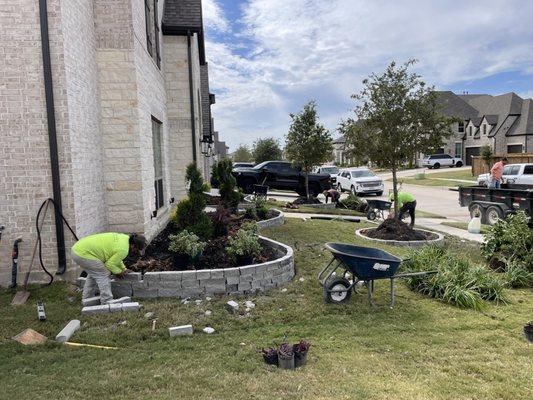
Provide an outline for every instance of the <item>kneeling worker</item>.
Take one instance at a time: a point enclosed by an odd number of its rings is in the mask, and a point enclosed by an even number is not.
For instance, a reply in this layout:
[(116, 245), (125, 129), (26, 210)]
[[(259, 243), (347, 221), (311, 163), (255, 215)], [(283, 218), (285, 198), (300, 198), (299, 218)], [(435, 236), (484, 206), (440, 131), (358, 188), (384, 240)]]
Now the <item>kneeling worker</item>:
[(326, 205), (328, 203), (328, 199), (331, 198), (331, 203), (335, 202), (336, 206), (336, 207), (340, 207), (341, 203), (340, 202), (340, 194), (336, 189), (332, 188), (331, 189), (322, 191), (324, 196), (325, 196), (325, 201)]
[(100, 294), (100, 300), (101, 304), (105, 304), (113, 299), (111, 288), (111, 283), (109, 277), (110, 273), (122, 280), (126, 272), (126, 268), (122, 261), (130, 254), (142, 254), (146, 245), (146, 240), (143, 235), (115, 233), (103, 233), (87, 236), (75, 243), (71, 250), (72, 259), (88, 274), (86, 280), (83, 291), (82, 300), (95, 296), (96, 286), (98, 287)]
[[(401, 221), (405, 213), (409, 213), (411, 220), (410, 227), (414, 226), (415, 220), (415, 210), (417, 203), (413, 195), (407, 192), (401, 191), (398, 194), (398, 209), (399, 214), (398, 219)], [(390, 201), (394, 201), (394, 193), (391, 193), (389, 196)]]

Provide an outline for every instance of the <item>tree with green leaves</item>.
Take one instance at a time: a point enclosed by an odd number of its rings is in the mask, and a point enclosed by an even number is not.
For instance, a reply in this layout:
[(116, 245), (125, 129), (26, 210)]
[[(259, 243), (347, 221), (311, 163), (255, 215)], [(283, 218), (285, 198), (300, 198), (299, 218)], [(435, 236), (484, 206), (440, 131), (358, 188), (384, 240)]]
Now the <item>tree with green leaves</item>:
[(234, 162), (252, 162), (253, 160), (252, 154), (248, 146), (241, 144), (235, 151), (232, 158)]
[(482, 146), (480, 150), (480, 154), (482, 159), (485, 163), (488, 168), (489, 172), (490, 171), (491, 165), (493, 158), (493, 152), (490, 146), (486, 145)]
[(282, 151), (279, 144), (278, 140), (274, 138), (266, 138), (257, 140), (254, 144), (252, 152), (253, 158), (255, 163), (258, 164), (264, 161), (278, 160), (282, 160)]
[(433, 87), (428, 87), (418, 74), (409, 72), (409, 68), (417, 61), (411, 60), (398, 67), (395, 62), (391, 62), (384, 73), (380, 75), (373, 74), (363, 81), (363, 88), (360, 93), (351, 96), (359, 103), (354, 110), (355, 117), (341, 122), (339, 131), (346, 136), (348, 152), (356, 158), (366, 156), (379, 167), (388, 168), (392, 171), (395, 215), (398, 216), (398, 206), (397, 171), (401, 165), (416, 157), (420, 153), (430, 154), (443, 145), (445, 139), (453, 135), (452, 124), (458, 120), (442, 114), (438, 100), (438, 96)]
[(305, 186), (307, 199), (309, 197), (309, 193), (308, 174), (312, 171), (313, 167), (317, 166), (329, 160), (333, 151), (332, 138), (329, 131), (321, 124), (318, 121), (315, 101), (309, 101), (298, 114), (290, 114), (292, 121), (289, 131), (286, 138), (286, 145), (285, 149), (287, 158), (294, 164), (302, 168), (305, 176)]

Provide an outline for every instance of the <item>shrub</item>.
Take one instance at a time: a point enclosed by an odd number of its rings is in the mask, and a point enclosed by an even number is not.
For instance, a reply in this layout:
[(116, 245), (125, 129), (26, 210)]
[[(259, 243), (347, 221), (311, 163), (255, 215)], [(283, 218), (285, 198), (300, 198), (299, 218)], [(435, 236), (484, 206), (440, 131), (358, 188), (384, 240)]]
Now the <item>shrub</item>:
[(222, 203), (227, 207), (232, 209), (236, 209), (240, 200), (242, 200), (243, 196), (240, 190), (236, 190), (236, 180), (232, 173), (233, 165), (231, 159), (224, 159), (212, 166), (213, 181), (217, 181)]
[(506, 270), (503, 275), (503, 278), (507, 286), (514, 288), (533, 287), (533, 272), (528, 271), (526, 264), (515, 261), (507, 266)]
[(261, 246), (258, 238), (256, 234), (257, 232), (257, 228), (255, 223), (245, 223), (239, 230), (236, 235), (229, 238), (228, 243), (227, 252), (231, 255), (237, 258), (252, 257), (259, 255), (261, 251)]
[(502, 281), (493, 273), (482, 265), (473, 265), (468, 261), (442, 249), (432, 246), (427, 246), (422, 249), (413, 252), (411, 258), (404, 264), (410, 272), (426, 271), (430, 268), (438, 270), (436, 274), (418, 276), (406, 279), (411, 289), (460, 307), (471, 308), (478, 310), (482, 308), (485, 300), (489, 301), (504, 302), (504, 286)]
[(227, 209), (219, 205), (216, 210), (211, 216), (213, 224), (214, 232), (215, 236), (219, 237), (220, 236), (227, 236), (228, 232), (229, 223), (231, 215)]
[(367, 204), (364, 200), (357, 196), (352, 193), (350, 193), (346, 199), (342, 200), (341, 201), (341, 202), (346, 208), (360, 212), (365, 212), (365, 211)]
[(184, 230), (178, 234), (169, 236), (170, 241), (169, 250), (179, 255), (186, 255), (191, 258), (195, 258), (201, 254), (205, 248), (205, 243), (200, 241), (198, 236), (186, 230)]
[(493, 262), (493, 260), (501, 261), (506, 268), (517, 263), (524, 266), (529, 272), (533, 272), (533, 230), (528, 227), (528, 222), (529, 218), (522, 210), (516, 214), (510, 215), (504, 220), (498, 221), (494, 226), (490, 227), (485, 237), (485, 240), (481, 247), (482, 254), (488, 261)]

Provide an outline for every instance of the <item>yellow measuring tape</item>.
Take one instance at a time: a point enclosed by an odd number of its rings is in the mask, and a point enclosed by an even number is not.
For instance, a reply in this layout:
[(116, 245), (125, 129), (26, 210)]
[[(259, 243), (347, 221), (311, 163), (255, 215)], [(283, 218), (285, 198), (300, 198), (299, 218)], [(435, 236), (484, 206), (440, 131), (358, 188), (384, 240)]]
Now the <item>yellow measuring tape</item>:
[(64, 342), (64, 344), (77, 347), (86, 347), (102, 349), (108, 349), (117, 350), (120, 349), (116, 347), (97, 345), (87, 344), (72, 342)]

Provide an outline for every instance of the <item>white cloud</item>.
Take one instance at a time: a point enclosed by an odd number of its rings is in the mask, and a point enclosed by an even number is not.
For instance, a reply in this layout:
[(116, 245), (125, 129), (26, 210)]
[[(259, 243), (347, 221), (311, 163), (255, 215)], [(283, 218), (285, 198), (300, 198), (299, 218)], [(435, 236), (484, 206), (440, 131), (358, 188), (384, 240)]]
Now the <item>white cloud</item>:
[(207, 29), (212, 29), (216, 31), (225, 32), (229, 31), (229, 24), (225, 16), (223, 11), (218, 3), (214, 0), (203, 0), (202, 5), (202, 11), (204, 23)]
[[(207, 42), (207, 55), (210, 62), (210, 81), (217, 98), (214, 114), (220, 133), (233, 147), (241, 142), (249, 142), (264, 134), (280, 136), (287, 131), (288, 113), (298, 111), (307, 98), (318, 98), (320, 112), (329, 127), (333, 128), (352, 104), (349, 95), (359, 89), (361, 80), (372, 72), (381, 72), (390, 60), (405, 61), (410, 58), (419, 59), (417, 69), (428, 83), (442, 86), (460, 81), (477, 79), (504, 71), (521, 71), (526, 73), (533, 70), (533, 32), (530, 21), (533, 10), (533, 2), (496, 0), (451, 2), (444, 0), (406, 0), (399, 2), (384, 0), (249, 0), (242, 6), (244, 29), (231, 36), (233, 43)], [(216, 27), (230, 27), (215, 0), (204, 1), (204, 7), (219, 10), (208, 14), (219, 16), (211, 19)], [(245, 43), (249, 51), (243, 54), (241, 40)]]

